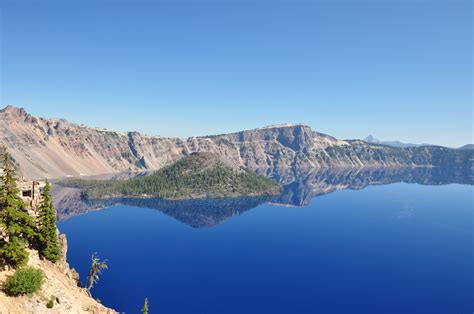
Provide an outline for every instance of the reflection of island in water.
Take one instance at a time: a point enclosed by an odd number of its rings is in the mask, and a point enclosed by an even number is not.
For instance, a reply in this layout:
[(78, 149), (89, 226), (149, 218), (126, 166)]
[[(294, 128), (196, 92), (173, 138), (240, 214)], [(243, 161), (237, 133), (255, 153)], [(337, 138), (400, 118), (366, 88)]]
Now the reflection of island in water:
[(58, 219), (63, 220), (87, 212), (121, 204), (130, 206), (151, 208), (156, 209), (180, 221), (193, 227), (210, 227), (219, 224), (233, 216), (238, 215), (259, 205), (268, 202), (294, 206), (303, 206), (308, 205), (312, 198), (342, 189), (361, 189), (371, 185), (379, 185), (400, 182), (428, 185), (440, 185), (454, 183), (474, 185), (474, 180), (471, 169), (467, 169), (413, 168), (389, 169), (376, 169), (363, 168), (359, 169), (330, 169), (314, 171), (310, 174), (300, 175), (292, 173), (276, 178), (283, 186), (283, 193), (278, 196), (228, 198), (212, 199), (180, 200), (179, 201), (156, 199), (126, 198), (84, 201), (80, 198), (80, 194), (77, 189), (62, 187), (54, 184), (53, 197), (58, 213)]

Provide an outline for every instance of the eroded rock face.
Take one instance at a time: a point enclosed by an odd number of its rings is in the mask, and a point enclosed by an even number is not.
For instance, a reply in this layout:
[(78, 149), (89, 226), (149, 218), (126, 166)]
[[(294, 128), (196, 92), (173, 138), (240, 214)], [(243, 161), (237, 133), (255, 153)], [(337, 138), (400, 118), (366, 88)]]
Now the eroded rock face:
[[(28, 250), (29, 256), (28, 265), (41, 270), (44, 272), (44, 280), (41, 289), (36, 293), (30, 296), (26, 295), (22, 296), (14, 297), (7, 296), (3, 291), (0, 291), (0, 313), (103, 313), (111, 314), (117, 312), (112, 309), (105, 307), (90, 296), (85, 289), (78, 287), (78, 274), (72, 269), (70, 269), (64, 258), (56, 264), (40, 258), (37, 251), (33, 250)], [(7, 276), (11, 275), (14, 271), (10, 269), (0, 270), (0, 282), (3, 283)], [(58, 302), (55, 302), (53, 309), (48, 309), (46, 305), (51, 296), (57, 297)], [(60, 237), (65, 252), (67, 251), (66, 247), (65, 236)]]
[(45, 119), (31, 116), (23, 109), (9, 106), (0, 111), (0, 144), (6, 145), (27, 178), (55, 178), (67, 176), (92, 175), (130, 171), (155, 170), (167, 165), (193, 152), (211, 152), (263, 175), (272, 176), (291, 171), (307, 172), (312, 169), (327, 168), (382, 167), (454, 165), (471, 168), (473, 155), (472, 151), (463, 151), (433, 146), (405, 148), (397, 148), (357, 141), (339, 140), (330, 136), (312, 131), (308, 126), (298, 124), (274, 126), (222, 135), (202, 137), (194, 137), (185, 139), (144, 136), (137, 132), (121, 133), (74, 124), (65, 120)]

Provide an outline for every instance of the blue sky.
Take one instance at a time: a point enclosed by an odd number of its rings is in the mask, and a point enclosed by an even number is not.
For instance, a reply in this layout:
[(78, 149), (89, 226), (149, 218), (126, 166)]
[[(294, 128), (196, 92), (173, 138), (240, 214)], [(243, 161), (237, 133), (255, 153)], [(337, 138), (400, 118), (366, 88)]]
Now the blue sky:
[(60, 1), (4, 1), (1, 5), (1, 103), (23, 107), (33, 114), (48, 117), (63, 117), (75, 122), (123, 131), (136, 130), (148, 134), (182, 137), (230, 132), (278, 123), (306, 123), (315, 130), (343, 138), (362, 138), (371, 133), (378, 138), (458, 146), (472, 142), (472, 6), (470, 1), (446, 0), (357, 1), (353, 0), (323, 1), (72, 1), (67, 4)]

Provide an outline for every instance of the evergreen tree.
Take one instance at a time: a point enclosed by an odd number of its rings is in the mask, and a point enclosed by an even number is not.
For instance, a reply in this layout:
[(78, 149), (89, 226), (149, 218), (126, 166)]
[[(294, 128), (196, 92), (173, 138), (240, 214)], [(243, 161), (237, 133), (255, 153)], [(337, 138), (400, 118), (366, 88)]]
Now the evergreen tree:
[(267, 178), (256, 175), (245, 169), (235, 169), (227, 165), (221, 160), (211, 154), (201, 153), (195, 153), (184, 158), (167, 167), (163, 168), (148, 176), (140, 176), (127, 180), (71, 180), (66, 185), (81, 189), (81, 199), (86, 200), (92, 200), (98, 198), (121, 196), (135, 196), (145, 194), (163, 198), (192, 198), (198, 196), (231, 196), (257, 194), (266, 195), (279, 193), (280, 189), (277, 183)]
[(148, 300), (149, 299), (145, 298), (143, 306), (141, 311), (142, 311), (143, 314), (148, 314)]
[(26, 250), (27, 243), (25, 240), (15, 236), (10, 237), (9, 241), (3, 244), (3, 245), (0, 249), (0, 256), (10, 265), (14, 267), (25, 265), (28, 260), (28, 253)]
[(42, 194), (42, 200), (38, 212), (38, 226), (40, 245), (40, 254), (47, 259), (53, 262), (57, 262), (61, 257), (61, 252), (56, 225), (56, 212), (52, 204), (51, 189), (50, 183), (47, 179)]
[(0, 249), (0, 255), (10, 266), (17, 267), (26, 264), (28, 257), (26, 250), (29, 241), (32, 241), (36, 235), (34, 222), (31, 216), (25, 210), (25, 205), (20, 197), (15, 176), (15, 171), (10, 156), (5, 147), (1, 156), (3, 172), (0, 183), (0, 212), (1, 222), (6, 232), (7, 236), (6, 243)]
[(102, 261), (100, 259), (97, 255), (98, 254), (94, 253), (91, 258), (92, 263), (91, 264), (91, 268), (88, 276), (86, 281), (86, 288), (90, 295), (90, 291), (93, 287), (95, 283), (97, 283), (101, 274), (103, 269), (107, 269), (108, 267), (107, 262), (106, 260)]

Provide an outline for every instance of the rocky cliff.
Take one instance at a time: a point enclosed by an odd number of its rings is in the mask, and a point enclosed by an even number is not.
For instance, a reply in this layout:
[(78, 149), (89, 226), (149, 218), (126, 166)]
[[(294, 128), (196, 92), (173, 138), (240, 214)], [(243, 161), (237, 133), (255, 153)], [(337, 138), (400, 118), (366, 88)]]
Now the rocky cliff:
[[(66, 261), (67, 247), (66, 237), (62, 234), (60, 238), (63, 251), (63, 259), (56, 263), (40, 258), (37, 250), (28, 250), (29, 256), (28, 265), (40, 270), (44, 271), (45, 279), (39, 292), (32, 295), (26, 295), (15, 297), (8, 296), (2, 291), (0, 291), (0, 313), (99, 313), (110, 314), (118, 312), (104, 306), (92, 298), (85, 289), (78, 286), (78, 274), (72, 269), (71, 269)], [(14, 270), (8, 269), (0, 269), (0, 282), (4, 282), (7, 276), (12, 274)], [(55, 302), (53, 308), (49, 309), (46, 305), (51, 296), (57, 297), (57, 302)]]
[(434, 146), (396, 148), (383, 145), (370, 144), (360, 140), (339, 140), (333, 137), (312, 131), (310, 127), (298, 124), (273, 126), (229, 134), (184, 139), (142, 135), (136, 132), (121, 133), (74, 124), (62, 119), (48, 119), (33, 117), (23, 109), (9, 106), (0, 111), (0, 144), (6, 145), (27, 178), (45, 177), (54, 178), (68, 176), (91, 175), (129, 171), (156, 170), (194, 152), (212, 152), (261, 174), (273, 176), (295, 171), (304, 173), (314, 169), (325, 168), (393, 167), (410, 166), (440, 166), (447, 165), (472, 169), (473, 152)]

